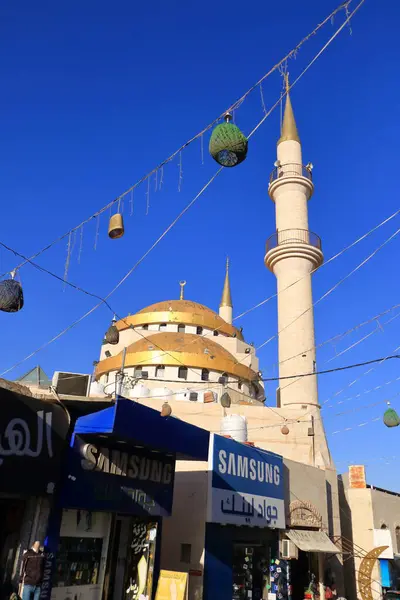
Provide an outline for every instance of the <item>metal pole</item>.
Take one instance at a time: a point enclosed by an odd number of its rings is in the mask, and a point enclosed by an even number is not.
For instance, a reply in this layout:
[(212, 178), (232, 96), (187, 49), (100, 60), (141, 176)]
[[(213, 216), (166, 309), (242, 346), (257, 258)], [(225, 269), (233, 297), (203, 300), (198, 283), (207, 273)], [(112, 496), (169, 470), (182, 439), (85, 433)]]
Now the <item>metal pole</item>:
[(124, 378), (124, 371), (126, 356), (126, 346), (123, 350), (122, 354), (122, 358), (121, 369), (118, 373), (117, 375), (118, 379), (116, 389), (116, 397), (121, 396), (122, 392), (122, 386)]

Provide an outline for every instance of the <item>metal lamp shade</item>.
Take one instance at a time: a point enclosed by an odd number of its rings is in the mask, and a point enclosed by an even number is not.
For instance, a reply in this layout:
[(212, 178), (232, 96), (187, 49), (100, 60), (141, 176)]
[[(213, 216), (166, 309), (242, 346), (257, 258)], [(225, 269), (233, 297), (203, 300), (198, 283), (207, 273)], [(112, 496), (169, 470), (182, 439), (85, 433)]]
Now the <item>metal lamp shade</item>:
[(122, 214), (116, 213), (110, 217), (108, 232), (109, 237), (112, 239), (116, 239), (122, 237), (124, 234), (124, 226)]
[(400, 419), (397, 413), (394, 409), (390, 408), (385, 411), (383, 418), (384, 423), (388, 428), (395, 427), (399, 425), (400, 425)]
[(22, 309), (24, 304), (24, 300), (22, 288), (20, 283), (13, 279), (9, 279), (0, 282), (0, 310), (6, 312), (10, 313), (17, 312)]
[(227, 167), (234, 167), (244, 161), (247, 155), (248, 145), (248, 140), (243, 134), (237, 126), (230, 122), (225, 122), (216, 126), (211, 135), (209, 146), (209, 152), (216, 162), (222, 166)]
[(117, 327), (113, 324), (108, 328), (108, 329), (105, 335), (105, 339), (106, 343), (110, 344), (115, 345), (119, 343), (119, 331)]

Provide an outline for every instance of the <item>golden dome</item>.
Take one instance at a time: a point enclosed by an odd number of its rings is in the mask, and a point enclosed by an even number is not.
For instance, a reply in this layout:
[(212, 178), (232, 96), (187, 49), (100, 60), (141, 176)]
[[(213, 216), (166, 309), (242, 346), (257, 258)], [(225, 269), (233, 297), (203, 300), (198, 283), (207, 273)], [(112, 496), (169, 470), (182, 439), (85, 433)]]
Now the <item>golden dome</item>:
[[(238, 362), (231, 353), (208, 337), (191, 334), (183, 334), (172, 332), (163, 332), (150, 335), (147, 339), (143, 338), (132, 344), (126, 350), (125, 367), (144, 366), (154, 365), (183, 366), (195, 368), (203, 368), (228, 374), (247, 381), (258, 379), (258, 374), (242, 363)], [(96, 369), (96, 379), (104, 374), (121, 368), (122, 360), (122, 352), (117, 355), (106, 359), (99, 362)]]
[(236, 328), (225, 321), (216, 313), (207, 307), (201, 304), (187, 300), (171, 300), (156, 303), (144, 308), (134, 315), (129, 316), (116, 323), (117, 328), (121, 331), (130, 327), (134, 327), (151, 324), (172, 323), (188, 325), (199, 326), (212, 330), (217, 330), (222, 334), (233, 336), (243, 339), (241, 332)]

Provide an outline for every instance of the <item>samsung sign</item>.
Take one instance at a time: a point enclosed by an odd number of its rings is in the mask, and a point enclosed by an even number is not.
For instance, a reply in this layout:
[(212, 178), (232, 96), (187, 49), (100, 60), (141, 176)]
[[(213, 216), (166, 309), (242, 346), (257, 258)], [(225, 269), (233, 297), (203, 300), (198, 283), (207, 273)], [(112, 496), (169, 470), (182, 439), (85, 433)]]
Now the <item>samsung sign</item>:
[(218, 435), (210, 435), (209, 466), (208, 521), (216, 523), (278, 528), (285, 529), (284, 489), (283, 482), (283, 461), (282, 457), (272, 453), (236, 442)]
[(79, 436), (75, 436), (73, 447), (69, 449), (68, 470), (61, 492), (61, 500), (64, 508), (79, 508), (92, 511), (107, 511), (147, 517), (169, 516), (172, 510), (175, 464), (175, 456), (125, 444), (119, 444), (112, 439), (105, 441), (100, 445), (91, 441), (88, 443)]

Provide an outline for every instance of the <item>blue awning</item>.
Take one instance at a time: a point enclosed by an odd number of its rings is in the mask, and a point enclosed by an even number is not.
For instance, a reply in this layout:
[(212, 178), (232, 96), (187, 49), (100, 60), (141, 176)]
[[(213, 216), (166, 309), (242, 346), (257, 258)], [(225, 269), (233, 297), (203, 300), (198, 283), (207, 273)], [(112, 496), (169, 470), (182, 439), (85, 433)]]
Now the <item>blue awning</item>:
[(139, 445), (162, 452), (176, 454), (177, 458), (207, 461), (208, 457), (209, 437), (209, 432), (203, 429), (185, 422), (175, 417), (162, 417), (160, 412), (128, 399), (119, 397), (114, 405), (101, 411), (84, 416), (77, 419), (71, 443), (71, 447), (74, 442), (75, 435), (81, 435), (93, 439), (99, 436), (108, 438), (115, 441), (121, 441), (135, 445)]

